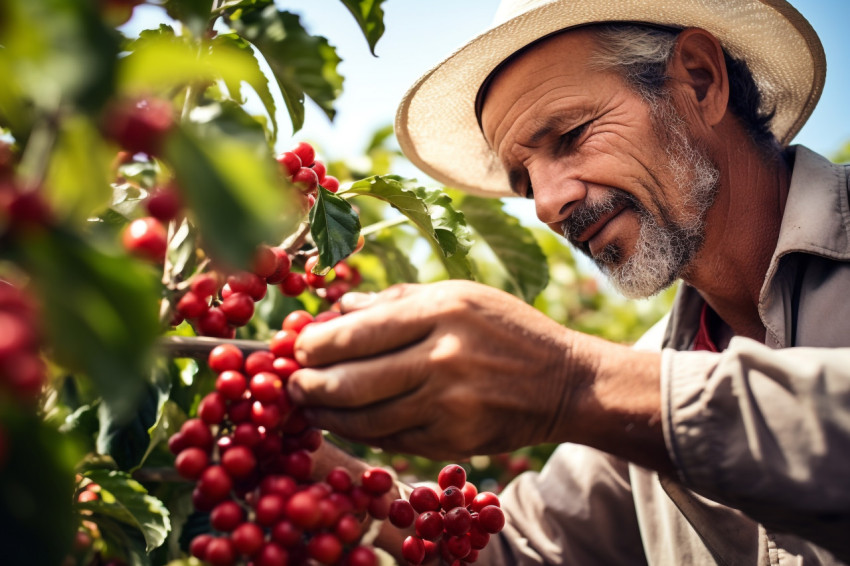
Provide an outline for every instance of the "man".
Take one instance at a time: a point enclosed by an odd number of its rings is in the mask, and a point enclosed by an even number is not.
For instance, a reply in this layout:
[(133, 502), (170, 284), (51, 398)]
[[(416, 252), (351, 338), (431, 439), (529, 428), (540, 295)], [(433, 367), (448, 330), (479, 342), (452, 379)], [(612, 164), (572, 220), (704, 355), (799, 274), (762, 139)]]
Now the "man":
[(543, 442), (563, 442), (541, 473), (520, 475), (502, 494), (509, 525), (479, 556), (485, 564), (814, 564), (850, 561), (850, 373), (850, 168), (834, 165), (804, 148), (785, 147), (812, 110), (823, 82), (823, 54), (814, 32), (792, 7), (781, 1), (502, 1), (496, 24), (419, 81), (402, 102), (396, 128), (405, 153), (434, 178), (479, 194), (502, 195), (506, 189), (534, 200), (538, 217), (593, 259), (627, 296), (650, 296), (681, 278), (684, 282), (671, 314), (632, 349), (573, 332), (506, 294), (468, 282), (396, 287), (374, 296), (349, 295), (343, 303), (348, 315), (302, 332), (296, 349), (305, 368), (293, 375), (288, 389), (318, 426), (392, 450), (452, 459)]

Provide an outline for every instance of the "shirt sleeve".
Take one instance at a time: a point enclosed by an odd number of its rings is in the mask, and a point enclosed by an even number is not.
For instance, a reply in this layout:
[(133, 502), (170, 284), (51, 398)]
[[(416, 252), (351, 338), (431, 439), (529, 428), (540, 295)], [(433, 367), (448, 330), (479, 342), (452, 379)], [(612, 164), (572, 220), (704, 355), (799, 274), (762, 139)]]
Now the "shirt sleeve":
[(556, 449), (540, 473), (530, 472), (523, 473), (510, 483), (500, 495), (501, 504), (506, 516), (506, 525), (502, 532), (492, 537), (486, 548), (481, 551), (477, 562), (490, 565), (574, 564), (589, 565), (639, 565), (645, 562), (629, 480), (627, 463), (588, 447), (565, 443)]
[(850, 459), (850, 348), (791, 348), (775, 350), (749, 339), (738, 337), (723, 353), (664, 351), (662, 357), (663, 426), (668, 449), (685, 485), (704, 496), (738, 509), (769, 528), (798, 535), (834, 553), (843, 560), (850, 560)]

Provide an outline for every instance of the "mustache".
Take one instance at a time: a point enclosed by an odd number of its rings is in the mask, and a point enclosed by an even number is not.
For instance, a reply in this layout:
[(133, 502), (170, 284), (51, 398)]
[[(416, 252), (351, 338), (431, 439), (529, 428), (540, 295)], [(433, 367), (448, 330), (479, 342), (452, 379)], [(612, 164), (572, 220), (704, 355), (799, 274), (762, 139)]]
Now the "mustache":
[(590, 202), (582, 202), (560, 225), (563, 236), (578, 247), (585, 247), (577, 240), (588, 228), (597, 222), (605, 215), (622, 206), (629, 206), (641, 210), (633, 196), (621, 190), (611, 190), (603, 198)]

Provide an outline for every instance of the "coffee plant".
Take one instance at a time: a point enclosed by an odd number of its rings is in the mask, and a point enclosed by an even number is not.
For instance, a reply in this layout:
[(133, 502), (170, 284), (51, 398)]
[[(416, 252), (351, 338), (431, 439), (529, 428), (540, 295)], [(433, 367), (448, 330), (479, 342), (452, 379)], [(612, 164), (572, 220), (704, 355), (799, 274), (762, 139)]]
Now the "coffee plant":
[[(439, 557), (449, 562), (470, 563), (505, 520), (495, 494), (515, 474), (540, 466), (552, 447), (537, 447), (450, 464), (404, 455), (380, 453), (311, 428), (285, 395), (285, 380), (299, 367), (291, 355), (294, 339), (304, 326), (340, 316), (337, 302), (348, 290), (377, 291), (399, 282), (426, 282), (444, 278), (476, 279), (518, 295), (562, 322), (615, 339), (630, 341), (660, 313), (660, 306), (634, 308), (611, 301), (549, 235), (528, 229), (503, 211), (501, 201), (477, 198), (392, 175), (391, 128), (376, 132), (366, 151), (368, 168), (330, 159), (306, 140), (297, 140), (308, 98), (332, 120), (344, 82), (336, 67), (341, 60), (331, 42), (306, 30), (297, 15), (271, 0), (4, 0), (0, 5), (0, 281), (0, 510), (2, 562), (12, 564), (112, 565), (195, 564), (375, 564), (382, 558), (370, 545), (376, 525), (383, 520), (411, 532), (400, 551), (410, 564)], [(340, 0), (356, 20), (371, 51), (384, 33), (382, 0)], [(312, 458), (327, 441), (369, 462), (372, 468), (355, 476), (340, 467), (318, 476)], [(158, 10), (160, 25), (129, 38), (121, 28), (142, 3)], [(440, 490), (418, 487), (408, 499), (391, 496), (394, 478), (435, 481)]]

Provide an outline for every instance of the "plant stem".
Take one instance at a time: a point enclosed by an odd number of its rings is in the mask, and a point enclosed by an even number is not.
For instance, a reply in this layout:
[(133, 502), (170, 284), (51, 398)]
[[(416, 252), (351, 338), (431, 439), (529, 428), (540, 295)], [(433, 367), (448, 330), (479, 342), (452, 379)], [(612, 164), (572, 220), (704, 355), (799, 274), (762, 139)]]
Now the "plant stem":
[(360, 234), (364, 236), (374, 233), (384, 229), (389, 228), (409, 222), (409, 217), (401, 216), (397, 218), (389, 219), (374, 223), (360, 230)]
[(160, 353), (166, 356), (174, 358), (190, 358), (202, 360), (206, 358), (211, 350), (217, 346), (225, 343), (234, 345), (247, 354), (255, 351), (268, 350), (270, 344), (262, 341), (238, 339), (227, 339), (207, 337), (196, 337), (168, 336), (162, 338), (158, 341), (157, 348)]

